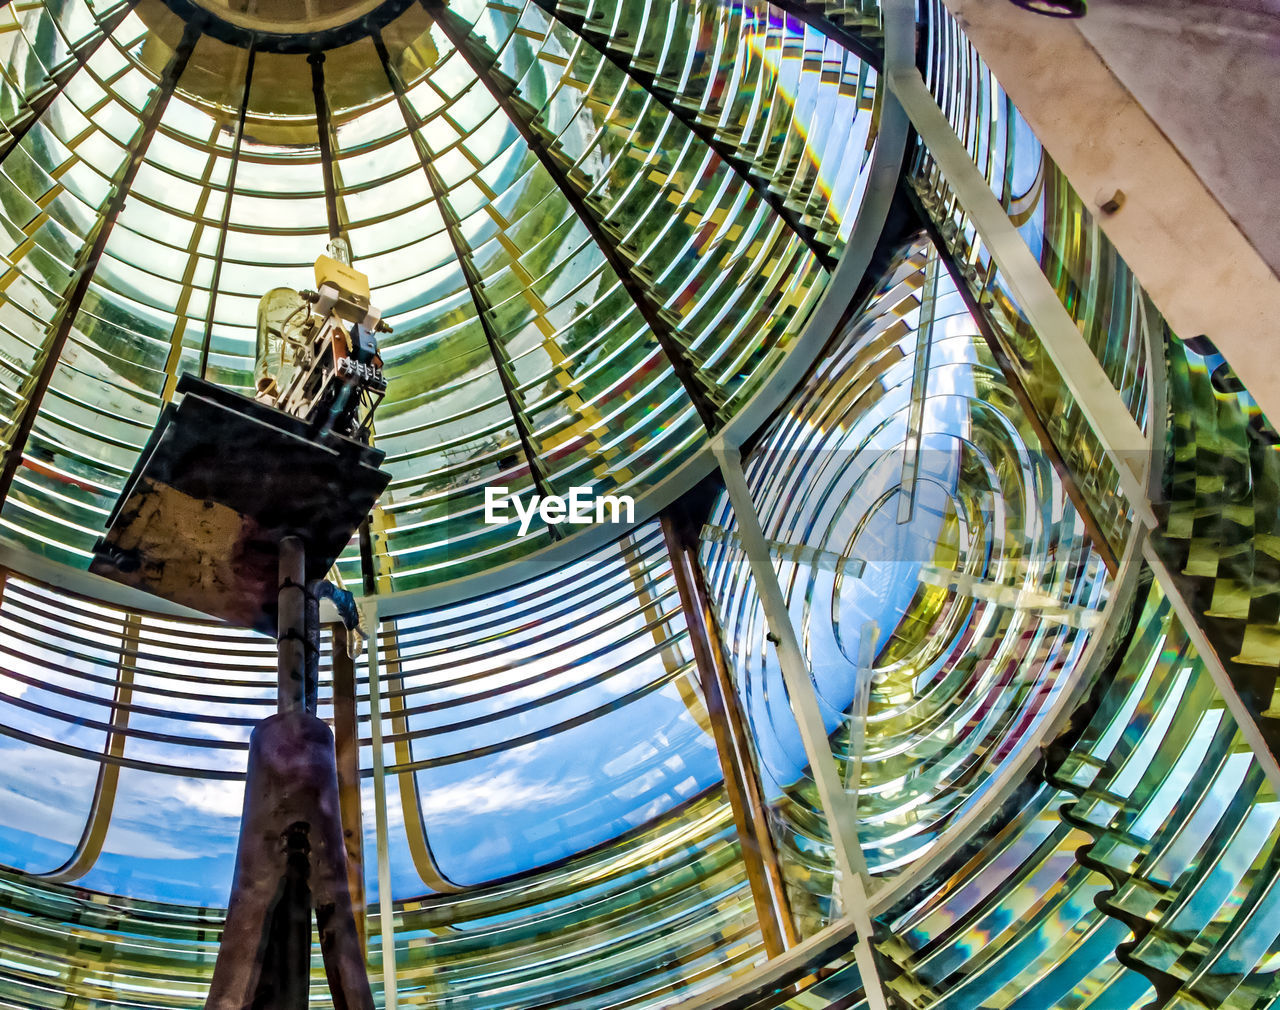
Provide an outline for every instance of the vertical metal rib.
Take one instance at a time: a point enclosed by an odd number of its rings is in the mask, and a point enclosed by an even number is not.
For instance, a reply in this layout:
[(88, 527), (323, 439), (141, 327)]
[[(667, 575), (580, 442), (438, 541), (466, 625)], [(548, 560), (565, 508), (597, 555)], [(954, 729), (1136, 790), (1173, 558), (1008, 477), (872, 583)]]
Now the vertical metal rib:
[(33, 384), (6, 450), (3, 470), (0, 474), (0, 502), (7, 498), (41, 405), (107, 242), (178, 80), (185, 68), (201, 34), (200, 24), (192, 22), (186, 25), (182, 38), (160, 79), (143, 117), (140, 131), (131, 144), (120, 177), (114, 184), (92, 242), (83, 247), (76, 263), (76, 278), (71, 290), (65, 295), (51, 324), (51, 331), (38, 364)]
[(307, 56), (312, 69), (312, 87), (317, 119), (317, 130), (323, 176), (325, 200), (330, 239), (335, 239), (342, 235), (337, 203), (337, 193), (334, 171), (330, 111), (325, 91), (324, 65), (325, 55), (318, 52)]
[[(393, 90), (423, 171), (428, 181), (432, 195), (438, 206), (456, 257), (460, 263), (473, 305), (490, 350), (538, 495), (544, 497), (554, 494), (544, 465), (533, 441), (531, 424), (519, 399), (511, 364), (494, 328), (487, 297), (483, 290), (479, 273), (457, 217), (448, 199), (447, 191), (432, 162), (421, 133), (422, 124), (408, 102), (403, 83), (393, 68), (381, 33), (374, 33), (373, 41), (389, 83)], [(554, 540), (563, 536), (554, 524), (548, 523), (546, 527)]]
[(687, 546), (675, 520), (667, 513), (660, 521), (679, 596), (725, 782), (726, 793), (740, 839), (740, 847), (766, 952), (771, 959), (800, 942), (787, 897), (781, 865), (770, 833), (763, 789), (748, 749), (746, 724), (724, 662), (724, 651), (694, 552)]
[(224, 258), (227, 235), (249, 101), (256, 56), (256, 42), (249, 47), (241, 103), (236, 123), (235, 135), (231, 151), (229, 172), (226, 184), (226, 193), (215, 254), (213, 272), (210, 284), (210, 294), (199, 362), (199, 376), (206, 379), (216, 304)]
[(390, 872), (389, 835), (384, 744), (382, 726), (383, 712), (379, 666), (379, 621), (376, 598), (367, 598), (363, 604), (363, 623), (369, 634), (367, 658), (374, 802), (381, 964), (383, 983), (383, 1010), (399, 1010), (394, 918), (394, 904)]
[(572, 11), (562, 10), (555, 0), (533, 0), (548, 16), (565, 25), (604, 59), (637, 84), (655, 101), (664, 107), (743, 181), (762, 201), (768, 205), (807, 246), (825, 269), (833, 272), (838, 261), (831, 249), (794, 209), (788, 206), (782, 194), (770, 188), (768, 180), (718, 135), (716, 129), (700, 120), (694, 112), (678, 102), (675, 93), (658, 85), (654, 74), (636, 66), (608, 44), (610, 40), (608, 33), (593, 28), (585, 17)]
[[(421, 880), (434, 891), (441, 893), (461, 893), (466, 889), (444, 876), (426, 833), (417, 773), (411, 770), (396, 773), (402, 809), (404, 831), (413, 865)], [(395, 619), (388, 620), (383, 664), (385, 669), (386, 703), (385, 709), (394, 743), (395, 765), (409, 766), (413, 760), (410, 729), (404, 694), (404, 673)], [(372, 664), (374, 640), (371, 633), (369, 654)]]
[(494, 68), (494, 57), (485, 44), (471, 33), (469, 25), (437, 0), (420, 0), (425, 10), (430, 14), (482, 83), (557, 185), (577, 217), (581, 220), (654, 335), (708, 431), (717, 432), (722, 424), (711, 388), (699, 373), (689, 353), (681, 344), (672, 325), (651, 293), (630, 267), (617, 243), (607, 232), (598, 213), (587, 202), (584, 191), (571, 177), (567, 163), (551, 150), (547, 142), (534, 126), (531, 115), (514, 96), (515, 84)]
[[(18, 146), (36, 122), (40, 120), (52, 103), (75, 75), (94, 54), (137, 4), (138, 0), (127, 0), (100, 25), (100, 33), (93, 36), (80, 47), (72, 50), (67, 61), (53, 70), (45, 83), (31, 98), (26, 107), (26, 114), (8, 126), (9, 139), (0, 151), (0, 164)], [(0, 9), (7, 5), (8, 0), (0, 3)]]
[[(330, 110), (325, 90), (324, 64), (326, 56), (321, 52), (313, 52), (307, 58), (312, 70), (312, 89), (317, 121), (317, 133), (329, 236), (332, 241), (344, 235), (343, 215), (338, 196), (337, 171), (333, 151), (333, 138)], [(358, 529), (363, 584), (366, 596), (377, 592), (376, 582), (377, 577), (370, 518), (366, 516)], [(374, 437), (371, 429), (370, 440)]]
[(201, 260), (200, 247), (206, 227), (204, 220), (213, 191), (212, 176), (218, 161), (216, 142), (222, 128), (221, 123), (215, 122), (208, 140), (208, 153), (206, 163), (200, 178), (200, 194), (191, 216), (192, 231), (186, 247), (186, 265), (181, 275), (179, 296), (174, 308), (174, 324), (170, 333), (169, 349), (164, 368), (166, 379), (161, 393), (165, 403), (171, 402), (175, 394), (187, 326), (187, 317), (195, 287), (194, 280)]
[(925, 401), (928, 394), (931, 352), (936, 309), (938, 278), (938, 262), (936, 253), (927, 257), (916, 335), (911, 387), (911, 394), (901, 472), (899, 502), (897, 524), (911, 523), (915, 507), (917, 483), (921, 462)]

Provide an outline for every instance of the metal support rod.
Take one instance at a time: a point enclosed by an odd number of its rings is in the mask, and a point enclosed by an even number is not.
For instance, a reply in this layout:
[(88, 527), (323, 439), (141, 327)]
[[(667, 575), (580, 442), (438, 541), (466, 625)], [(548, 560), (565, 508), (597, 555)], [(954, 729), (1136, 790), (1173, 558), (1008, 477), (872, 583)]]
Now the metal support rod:
[(312, 580), (306, 584), (304, 598), (304, 624), (305, 646), (303, 692), (303, 707), (309, 714), (316, 714), (318, 706), (319, 673), (320, 661), (320, 590), (324, 580)]
[(926, 263), (914, 352), (910, 402), (901, 473), (897, 524), (911, 523), (914, 512), (922, 446), (925, 401), (928, 394), (930, 362), (938, 283), (938, 258), (936, 253), (930, 253)]
[(323, 52), (313, 52), (307, 58), (312, 72), (312, 87), (317, 119), (317, 132), (324, 186), (324, 193), (330, 240), (335, 239), (342, 235), (337, 205), (337, 194), (334, 171), (330, 111), (325, 91), (324, 56)]
[(855, 695), (850, 710), (850, 734), (849, 757), (845, 779), (845, 785), (850, 797), (849, 801), (856, 811), (858, 806), (866, 743), (866, 728), (879, 628), (877, 622), (868, 620), (863, 623), (860, 630), (859, 657)]
[(617, 241), (606, 232), (601, 215), (586, 198), (586, 191), (571, 175), (570, 166), (562, 154), (553, 152), (549, 143), (535, 127), (527, 105), (515, 98), (516, 84), (495, 68), (492, 54), (462, 18), (438, 0), (421, 0), (422, 5), (483, 84), (553, 180), (621, 283), (654, 336), (709, 432), (717, 432), (722, 424), (712, 390), (681, 343), (676, 330), (651, 292), (631, 268)]
[(834, 271), (837, 261), (830, 244), (823, 242), (814, 228), (805, 223), (800, 213), (788, 205), (782, 192), (769, 186), (771, 181), (756, 171), (749, 160), (741, 157), (716, 129), (700, 118), (695, 110), (681, 104), (673, 92), (659, 85), (653, 73), (623, 56), (608, 43), (613, 41), (607, 32), (593, 28), (586, 18), (574, 11), (562, 9), (556, 0), (533, 0), (547, 15), (567, 27), (600, 56), (637, 84), (656, 102), (661, 105), (714, 153), (745, 184), (803, 241), (825, 269)]
[(52, 70), (44, 84), (37, 88), (26, 105), (25, 114), (20, 115), (15, 122), (7, 124), (8, 139), (0, 153), (0, 164), (16, 149), (30, 130), (43, 116), (52, 103), (63, 91), (69, 82), (85, 65), (137, 4), (138, 0), (127, 0), (101, 24), (100, 30), (79, 48), (73, 49), (64, 63)]
[[(423, 172), (443, 220), (456, 258), (461, 266), (471, 299), (504, 393), (530, 473), (539, 496), (545, 498), (554, 494), (545, 465), (534, 443), (532, 425), (519, 398), (511, 364), (494, 326), (487, 296), (471, 250), (422, 136), (422, 123), (408, 102), (403, 83), (394, 69), (381, 32), (374, 32), (372, 39), (387, 79), (393, 91)], [(561, 539), (563, 535), (555, 524), (547, 523), (546, 528), (553, 539)]]
[[(396, 772), (404, 830), (411, 861), (420, 879), (433, 891), (443, 894), (461, 893), (467, 889), (446, 877), (441, 870), (426, 832), (417, 774), (412, 769)], [(394, 740), (393, 751), (395, 766), (410, 766), (413, 761), (409, 723), (404, 694), (403, 666), (397, 630), (393, 622), (388, 628), (384, 642), (380, 642), (380, 666), (386, 689), (386, 717)]]
[(41, 355), (37, 373), (5, 451), (4, 469), (0, 471), (0, 502), (5, 501), (22, 461), (22, 455), (65, 346), (90, 284), (127, 196), (170, 99), (201, 34), (198, 24), (187, 24), (178, 46), (163, 73), (142, 119), (141, 128), (131, 142), (119, 177), (115, 179), (92, 241), (82, 248), (76, 264), (76, 281), (63, 300), (50, 324), (50, 334)]
[(988, 600), (1010, 609), (1034, 614), (1040, 622), (1051, 622), (1090, 631), (1100, 623), (1100, 613), (1096, 609), (1067, 601), (1058, 596), (1026, 588), (933, 564), (926, 564), (921, 567), (918, 578), (921, 585), (931, 585), (977, 599)]
[(170, 333), (169, 348), (164, 367), (165, 379), (162, 395), (165, 402), (171, 403), (175, 395), (187, 326), (187, 316), (195, 289), (195, 278), (201, 259), (200, 251), (206, 227), (204, 220), (213, 191), (212, 178), (218, 159), (216, 142), (222, 127), (221, 122), (214, 122), (208, 141), (209, 152), (200, 180), (200, 193), (192, 214), (194, 220), (191, 235), (186, 247), (186, 265), (180, 279), (180, 294), (173, 309), (174, 323)]
[(289, 536), (280, 540), (278, 566), (277, 665), (278, 711), (283, 713), (305, 709), (306, 624), (305, 551), (303, 543), (299, 537)]
[(1135, 421), (1026, 244), (934, 99), (915, 66), (895, 67), (886, 73), (887, 86), (904, 108), (924, 145), (977, 231), (1066, 386), (1115, 465), (1121, 489), (1140, 521), (1150, 529), (1158, 525), (1147, 495), (1146, 479), (1151, 447), (1146, 435)]
[[(1148, 401), (1149, 435), (1153, 448), (1148, 479), (1149, 498), (1154, 501), (1162, 500), (1165, 463), (1163, 450), (1168, 422), (1168, 382), (1149, 380), (1148, 385)], [(1139, 311), (1145, 349), (1146, 375), (1153, 377), (1167, 376), (1165, 340), (1165, 325), (1147, 299), (1142, 299)]]
[(199, 375), (202, 380), (206, 378), (216, 306), (224, 260), (226, 243), (245, 126), (256, 59), (256, 42), (249, 47), (241, 102), (236, 122), (235, 134), (230, 155), (230, 163), (224, 203), (215, 253), (213, 271), (210, 283), (210, 293), (199, 361)]
[(202, 31), (196, 22), (187, 23), (180, 42), (162, 74), (142, 118), (140, 130), (129, 146), (122, 172), (114, 182), (92, 241), (86, 244), (77, 260), (75, 278), (70, 292), (65, 295), (52, 322), (50, 335), (42, 351), (33, 384), (5, 450), (4, 466), (0, 473), (0, 503), (7, 498), (44, 398), (106, 245), (178, 80), (184, 71)]
[(739, 837), (741, 852), (767, 956), (775, 958), (801, 941), (788, 902), (782, 870), (769, 826), (764, 794), (748, 745), (745, 724), (723, 656), (723, 649), (692, 549), (685, 545), (672, 517), (665, 513), (661, 521), (667, 550), (677, 588), (725, 782), (726, 793)]
[(871, 945), (873, 927), (869, 913), (868, 890), (869, 873), (858, 838), (857, 815), (842, 785), (808, 666), (803, 655), (742, 467), (738, 449), (718, 437), (711, 442), (738, 524), (740, 536), (778, 660), (800, 736), (830, 832), (836, 873), (835, 889), (843, 914), (852, 919), (859, 934), (856, 957), (871, 1010), (885, 1010), (886, 1005)]
[(393, 904), (390, 873), (388, 839), (388, 815), (386, 791), (386, 771), (383, 750), (382, 713), (379, 661), (380, 642), (377, 601), (375, 597), (366, 597), (362, 604), (364, 626), (369, 629), (367, 654), (374, 795), (380, 937), (384, 994), (383, 1010), (397, 1010), (398, 1003)]
[[(788, 561), (814, 569), (819, 569), (856, 579), (861, 577), (865, 570), (865, 560), (851, 555), (839, 555), (820, 547), (766, 538), (766, 544), (771, 554), (779, 560)], [(736, 532), (710, 524), (702, 526), (701, 539), (706, 542), (722, 543), (736, 550), (742, 550), (739, 536)]]
[(378, 591), (378, 578), (375, 561), (371, 518), (367, 515), (360, 525), (358, 532), (359, 549), (361, 561), (361, 571), (363, 594), (367, 596), (375, 595)]

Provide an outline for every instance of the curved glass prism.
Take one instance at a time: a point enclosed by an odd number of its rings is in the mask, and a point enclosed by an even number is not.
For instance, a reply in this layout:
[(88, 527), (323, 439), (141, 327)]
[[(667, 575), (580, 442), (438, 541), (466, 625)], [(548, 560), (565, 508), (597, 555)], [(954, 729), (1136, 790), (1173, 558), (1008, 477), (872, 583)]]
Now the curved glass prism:
[[(871, 1008), (874, 989), (918, 1010), (1268, 1007), (1280, 999), (1276, 513), (1278, 436), (1216, 348), (1175, 335), (942, 3), (918, 5), (921, 79), (978, 176), (959, 188), (918, 128), (901, 172), (898, 203), (875, 250), (855, 243), (892, 80), (881, 73), (881, 16), (872, 1), (324, 0), (258, 6), (214, 0), (20, 0), (0, 5), (0, 955), (0, 1002), (12, 1007), (186, 1009), (203, 1005), (230, 886), (250, 729), (276, 706), (275, 642), (139, 602), (76, 572), (184, 369), (240, 390), (251, 385), (256, 300), (271, 286), (306, 287), (310, 263), (333, 234), (347, 237), (394, 329), (383, 349), (392, 386), (374, 432), (394, 479), (371, 519), (372, 570), (351, 547), (338, 564), (348, 585), (370, 584), (371, 642), (344, 689), (325, 659), (319, 715), (353, 709), (359, 773), (345, 793), (360, 812), (368, 961), (377, 1001), (467, 1010), (549, 1007)], [(1126, 458), (1087, 419), (976, 220), (1004, 224), (1143, 443)], [(484, 488), (546, 493), (582, 486), (637, 495), (640, 520), (594, 540), (482, 522)], [(748, 496), (731, 501), (709, 448), (733, 421)], [(851, 837), (867, 863), (867, 909), (844, 907), (836, 868)], [(846, 286), (831, 281), (852, 253), (872, 264)], [(312, 1001), (329, 1001), (317, 952)], [(820, 725), (795, 715), (811, 689)]]

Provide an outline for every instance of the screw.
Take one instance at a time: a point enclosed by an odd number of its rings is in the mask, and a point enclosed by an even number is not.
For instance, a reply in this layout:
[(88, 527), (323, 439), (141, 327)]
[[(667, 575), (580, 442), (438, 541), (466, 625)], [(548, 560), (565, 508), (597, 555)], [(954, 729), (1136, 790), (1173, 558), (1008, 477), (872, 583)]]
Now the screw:
[(1115, 213), (1124, 205), (1125, 195), (1121, 189), (1116, 189), (1109, 192), (1105, 190), (1099, 192), (1096, 197), (1096, 201), (1101, 212), (1105, 215), (1111, 215)]

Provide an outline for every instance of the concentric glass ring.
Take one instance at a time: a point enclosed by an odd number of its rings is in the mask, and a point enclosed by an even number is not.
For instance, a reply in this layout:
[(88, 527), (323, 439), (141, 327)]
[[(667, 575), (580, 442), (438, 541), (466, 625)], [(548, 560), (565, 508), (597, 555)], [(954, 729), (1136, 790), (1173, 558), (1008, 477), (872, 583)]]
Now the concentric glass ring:
[(708, 438), (751, 400), (806, 326), (855, 223), (875, 144), (879, 79), (872, 65), (766, 4), (678, 6), (660, 23), (627, 3), (610, 20), (582, 19), (568, 3), (386, 3), (348, 23), (359, 36), (326, 53), (280, 51), (264, 33), (225, 42), (203, 8), (185, 21), (159, 0), (73, 0), (9, 8), (11, 109), (0, 177), (8, 301), (0, 309), (0, 391), (8, 450), (0, 528), (9, 544), (82, 569), (122, 483), (184, 370), (241, 391), (251, 386), (256, 299), (274, 286), (309, 287), (311, 263), (333, 234), (345, 235), (393, 332), (381, 348), (390, 387), (374, 428), (393, 480), (373, 516), (372, 572), (352, 545), (338, 569), (353, 587), (372, 580), (383, 594), (457, 580), (519, 560), (575, 531), (484, 522), (484, 488), (564, 496), (572, 487), (668, 499), (709, 468)]

